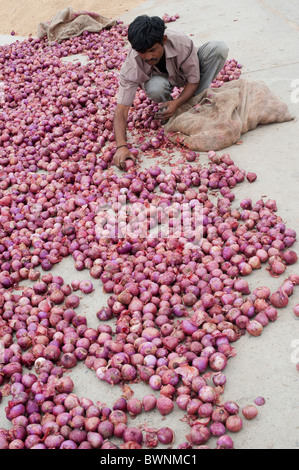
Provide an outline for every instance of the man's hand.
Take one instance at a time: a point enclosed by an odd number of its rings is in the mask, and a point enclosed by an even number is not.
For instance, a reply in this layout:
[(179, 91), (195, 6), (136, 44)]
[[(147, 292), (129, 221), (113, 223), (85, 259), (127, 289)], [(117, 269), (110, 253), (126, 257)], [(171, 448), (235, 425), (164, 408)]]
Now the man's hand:
[(126, 168), (126, 160), (130, 159), (133, 160), (134, 164), (136, 161), (136, 159), (134, 155), (130, 152), (128, 148), (124, 147), (120, 147), (116, 152), (113, 158), (113, 162), (116, 166), (122, 170), (125, 170)]
[(160, 120), (165, 121), (172, 117), (178, 109), (181, 106), (193, 97), (199, 85), (199, 81), (198, 83), (187, 83), (178, 98), (164, 103), (160, 103), (159, 106), (162, 109), (156, 115)]
[(179, 106), (178, 102), (176, 100), (172, 100), (172, 101), (165, 102), (160, 104), (159, 107), (161, 110), (157, 113), (157, 117), (163, 121), (165, 121), (172, 117), (175, 113), (177, 110)]

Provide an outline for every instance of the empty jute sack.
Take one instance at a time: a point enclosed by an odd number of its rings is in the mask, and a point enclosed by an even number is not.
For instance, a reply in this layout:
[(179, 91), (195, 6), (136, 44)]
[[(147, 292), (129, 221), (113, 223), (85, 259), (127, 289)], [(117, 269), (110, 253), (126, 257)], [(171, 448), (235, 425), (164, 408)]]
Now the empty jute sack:
[(59, 43), (67, 39), (81, 35), (83, 31), (94, 32), (99, 32), (104, 28), (108, 28), (117, 22), (114, 20), (110, 20), (104, 16), (96, 13), (85, 11), (80, 11), (74, 12), (70, 6), (65, 9), (58, 11), (54, 17), (48, 22), (42, 22), (38, 24), (38, 29), (37, 34), (38, 38), (46, 37), (50, 43), (56, 41)]
[(239, 141), (242, 134), (254, 129), (258, 126), (276, 122), (280, 123), (294, 119), (290, 114), (286, 105), (261, 81), (255, 82), (240, 79), (225, 83), (221, 88), (209, 88), (182, 105), (167, 123), (164, 130), (166, 135), (170, 141), (181, 144), (193, 150), (205, 152), (212, 150), (217, 151), (228, 147)]

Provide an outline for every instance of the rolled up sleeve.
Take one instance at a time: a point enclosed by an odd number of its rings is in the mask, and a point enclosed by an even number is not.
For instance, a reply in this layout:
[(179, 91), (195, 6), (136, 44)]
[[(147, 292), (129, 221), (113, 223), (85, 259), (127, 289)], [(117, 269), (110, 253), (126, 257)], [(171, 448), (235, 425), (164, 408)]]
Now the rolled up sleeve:
[(126, 60), (120, 70), (119, 77), (119, 88), (118, 92), (117, 103), (123, 105), (130, 106), (133, 104), (136, 92), (141, 82), (140, 72), (138, 64), (136, 60), (137, 57), (135, 52), (131, 50), (128, 54)]
[(124, 79), (120, 76), (119, 87), (118, 92), (117, 103), (120, 104), (127, 106), (131, 106), (133, 104), (136, 92), (139, 86), (137, 83)]

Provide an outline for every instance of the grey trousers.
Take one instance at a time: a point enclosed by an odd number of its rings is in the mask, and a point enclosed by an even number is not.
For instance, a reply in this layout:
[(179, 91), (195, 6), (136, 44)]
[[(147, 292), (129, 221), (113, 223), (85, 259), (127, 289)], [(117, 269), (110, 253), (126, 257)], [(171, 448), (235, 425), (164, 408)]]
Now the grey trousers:
[[(200, 84), (194, 95), (194, 96), (200, 93), (209, 87), (211, 83), (223, 67), (228, 56), (228, 46), (222, 41), (213, 41), (203, 44), (198, 51), (198, 56), (200, 67)], [(170, 83), (167, 78), (159, 75), (154, 75), (151, 79), (144, 83), (144, 88), (146, 93), (149, 98), (155, 102), (166, 102), (172, 100), (171, 93), (174, 87)]]

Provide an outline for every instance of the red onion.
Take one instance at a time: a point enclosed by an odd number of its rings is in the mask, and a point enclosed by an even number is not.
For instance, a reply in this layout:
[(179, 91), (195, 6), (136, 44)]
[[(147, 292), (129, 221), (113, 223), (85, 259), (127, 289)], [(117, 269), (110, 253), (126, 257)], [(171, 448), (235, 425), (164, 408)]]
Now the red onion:
[(58, 361), (59, 357), (60, 359), (61, 351), (59, 347), (54, 345), (55, 344), (49, 344), (44, 350), (43, 354), (45, 358), (45, 359), (50, 360), (54, 362)]
[(256, 174), (252, 172), (248, 172), (246, 175), (247, 180), (251, 183), (255, 181), (257, 179), (257, 175)]
[(100, 422), (97, 429), (103, 439), (107, 439), (112, 436), (113, 436), (114, 432), (114, 426), (112, 422), (108, 420), (106, 420), (101, 422)]
[(222, 353), (221, 352), (217, 352), (213, 354), (212, 354), (209, 359), (209, 364), (212, 370), (219, 372), (225, 368), (227, 364), (227, 360), (226, 356)]
[(294, 314), (298, 317), (299, 317), (299, 304), (298, 304), (294, 306), (293, 309)]
[(198, 393), (198, 398), (204, 402), (212, 403), (216, 401), (217, 395), (213, 387), (207, 385), (202, 387), (201, 387)]
[(140, 445), (142, 444), (143, 440), (143, 436), (142, 431), (135, 427), (128, 427), (124, 430), (123, 435), (123, 441), (126, 443), (133, 441)]
[(269, 323), (269, 319), (265, 312), (266, 311), (261, 311), (256, 315), (255, 320), (256, 321), (262, 325), (263, 327), (267, 325)]
[(157, 409), (158, 409), (162, 416), (164, 416), (168, 414), (173, 410), (174, 406), (173, 401), (169, 398), (165, 396), (160, 396), (157, 400), (156, 405)]
[(226, 430), (225, 426), (221, 423), (219, 422), (215, 422), (217, 423), (212, 423), (212, 425), (210, 427), (210, 431), (213, 436), (218, 437), (219, 437), (225, 434)]
[(281, 290), (289, 297), (293, 294), (294, 290), (294, 286), (292, 282), (289, 280), (285, 280), (287, 281), (284, 281), (281, 287)]
[(149, 377), (149, 383), (150, 387), (154, 390), (160, 390), (162, 386), (162, 380), (161, 376), (157, 375), (158, 374), (154, 374)]
[(79, 403), (78, 397), (74, 394), (73, 393), (69, 393), (64, 399), (63, 403), (65, 407), (67, 410), (71, 410), (76, 407)]
[(227, 380), (226, 376), (222, 373), (218, 373), (213, 376), (213, 383), (217, 386), (224, 386)]
[(276, 309), (276, 308), (269, 306), (264, 311), (264, 312), (267, 316), (270, 322), (271, 321), (275, 321), (277, 319), (278, 313)]
[(242, 429), (243, 425), (243, 421), (242, 420), (239, 416), (235, 415), (232, 415), (228, 417), (225, 424), (228, 431), (233, 432), (238, 432)]
[(249, 334), (253, 336), (258, 336), (262, 333), (263, 329), (263, 325), (258, 321), (256, 320), (252, 320), (248, 322), (246, 326), (246, 329)]
[(120, 382), (121, 378), (121, 373), (119, 370), (119, 369), (113, 367), (111, 368), (106, 370), (104, 374), (104, 380), (108, 383), (112, 385), (114, 385)]
[(249, 286), (246, 280), (240, 279), (241, 280), (236, 280), (234, 284), (234, 287), (237, 291), (242, 293), (243, 294), (248, 294), (250, 293)]
[(291, 274), (289, 278), (290, 281), (295, 285), (299, 285), (299, 276), (295, 274)]
[(286, 266), (282, 260), (277, 257), (274, 256), (269, 259), (270, 268), (269, 271), (273, 276), (278, 276), (284, 273)]
[(194, 162), (196, 158), (197, 154), (196, 156), (196, 152), (192, 151), (188, 151), (190, 152), (187, 152), (186, 156), (186, 160), (189, 162)]
[(68, 296), (67, 296), (65, 300), (65, 306), (68, 308), (73, 308), (71, 309), (78, 307), (79, 303), (80, 303), (80, 299), (77, 295), (73, 294), (72, 294)]
[(269, 288), (265, 286), (261, 286), (263, 287), (259, 287), (255, 289), (254, 288), (253, 294), (259, 299), (263, 299), (267, 300), (270, 297), (271, 293)]
[(80, 281), (79, 285), (79, 289), (84, 293), (86, 294), (90, 293), (94, 290), (93, 283), (91, 281), (87, 280), (82, 280), (84, 281)]
[(156, 406), (157, 401), (156, 397), (152, 394), (146, 394), (142, 399), (142, 403), (144, 411), (149, 411), (155, 408)]
[(24, 415), (25, 411), (25, 407), (24, 405), (20, 403), (21, 404), (16, 404), (16, 405), (11, 407), (10, 410), (8, 407), (7, 410), (6, 415), (7, 419), (11, 421), (12, 420), (17, 417), (21, 415)]
[(123, 290), (117, 297), (117, 300), (121, 303), (125, 305), (129, 305), (132, 299), (132, 295), (127, 290)]
[(204, 426), (200, 425), (195, 425), (191, 427), (191, 430), (187, 437), (187, 438), (191, 443), (193, 445), (202, 445), (204, 444), (209, 440), (210, 436), (210, 430)]
[(208, 357), (200, 356), (198, 357), (197, 357), (192, 361), (192, 365), (196, 367), (200, 373), (204, 372), (207, 368), (208, 367), (209, 359)]
[(96, 448), (101, 448), (104, 441), (103, 437), (97, 432), (95, 432), (89, 431), (86, 437), (88, 442), (91, 444), (92, 448), (98, 449)]
[(215, 422), (219, 422), (223, 424), (225, 424), (226, 421), (229, 415), (229, 413), (225, 408), (223, 405), (212, 410), (211, 417), (214, 423)]
[(289, 302), (289, 299), (282, 289), (278, 289), (277, 291), (270, 295), (270, 301), (274, 308), (283, 308), (287, 306)]
[(239, 407), (236, 402), (228, 401), (224, 403), (224, 407), (226, 411), (227, 410), (229, 414), (237, 414), (239, 411)]
[(69, 450), (72, 449), (76, 449), (78, 448), (77, 444), (73, 441), (68, 439), (64, 441), (63, 441), (60, 447), (60, 449), (65, 449)]
[(230, 436), (229, 436), (225, 434), (221, 436), (220, 436), (218, 440), (217, 441), (217, 449), (232, 449), (234, 448), (234, 444), (233, 441)]
[(134, 416), (140, 414), (142, 410), (142, 403), (139, 399), (131, 397), (127, 402), (127, 409), (130, 414), (130, 415)]
[(186, 410), (189, 402), (190, 402), (191, 399), (189, 394), (181, 394), (176, 398), (176, 402), (179, 408), (183, 410)]
[(62, 355), (60, 360), (63, 367), (69, 369), (74, 368), (77, 363), (77, 359), (74, 353), (69, 352)]
[(296, 263), (298, 260), (298, 258), (297, 253), (292, 250), (287, 250), (282, 253), (283, 259), (287, 265), (291, 265)]
[(16, 373), (21, 373), (22, 371), (22, 365), (18, 362), (10, 362), (10, 363), (3, 366), (2, 372), (4, 375), (5, 376), (9, 378), (10, 377)]
[(71, 431), (69, 435), (69, 439), (73, 441), (78, 445), (79, 445), (84, 441), (85, 441), (87, 437), (87, 433), (85, 430), (81, 429), (75, 429)]
[(249, 420), (253, 419), (257, 416), (258, 412), (258, 411), (255, 405), (246, 405), (246, 406), (242, 408), (242, 413), (247, 420)]
[(168, 427), (163, 427), (158, 430), (157, 435), (158, 441), (163, 444), (173, 444), (175, 437), (175, 435), (173, 431)]

